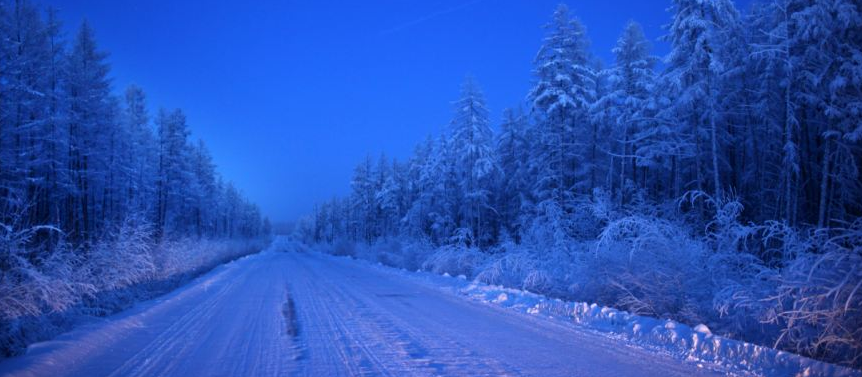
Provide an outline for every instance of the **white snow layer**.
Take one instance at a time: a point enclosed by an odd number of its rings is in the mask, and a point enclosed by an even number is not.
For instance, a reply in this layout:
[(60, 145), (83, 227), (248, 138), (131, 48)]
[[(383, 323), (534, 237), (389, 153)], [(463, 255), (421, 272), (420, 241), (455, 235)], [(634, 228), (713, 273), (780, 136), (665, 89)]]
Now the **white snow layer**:
[(660, 350), (690, 361), (711, 363), (767, 376), (861, 376), (862, 372), (848, 368), (822, 362), (787, 352), (727, 338), (712, 334), (707, 326), (701, 324), (693, 328), (674, 321), (636, 315), (620, 310), (582, 302), (567, 302), (557, 299), (551, 299), (531, 293), (473, 282), (458, 289), (461, 293), (476, 300), (495, 304), (536, 315), (563, 318), (596, 330), (619, 337), (648, 348)]

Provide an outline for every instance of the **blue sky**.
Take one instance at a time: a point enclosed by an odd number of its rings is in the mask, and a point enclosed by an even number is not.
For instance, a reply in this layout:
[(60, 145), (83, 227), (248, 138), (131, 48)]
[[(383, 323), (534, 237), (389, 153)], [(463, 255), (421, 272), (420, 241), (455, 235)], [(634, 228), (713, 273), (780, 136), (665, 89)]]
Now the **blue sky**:
[[(207, 142), (222, 173), (262, 207), (265, 214), (276, 221), (292, 219), (310, 211), (314, 203), (348, 192), (352, 168), (368, 154), (407, 158), (416, 143), (447, 126), (463, 78), (470, 73), (482, 85), (495, 123), (504, 108), (521, 105), (531, 85), (532, 61), (543, 39), (543, 30), (559, 0), (297, 1), (293, 0), (223, 1), (44, 0), (39, 2), (59, 8), (70, 37), (85, 16), (92, 25), (101, 48), (109, 51), (115, 90), (119, 93), (132, 82), (147, 91), (150, 110), (179, 107), (185, 111), (194, 136)], [(624, 25), (630, 20), (641, 22), (658, 55), (665, 55), (669, 46), (656, 40), (670, 19), (670, 1), (567, 1), (573, 13), (586, 25), (593, 52), (609, 65), (613, 62), (611, 50)]]

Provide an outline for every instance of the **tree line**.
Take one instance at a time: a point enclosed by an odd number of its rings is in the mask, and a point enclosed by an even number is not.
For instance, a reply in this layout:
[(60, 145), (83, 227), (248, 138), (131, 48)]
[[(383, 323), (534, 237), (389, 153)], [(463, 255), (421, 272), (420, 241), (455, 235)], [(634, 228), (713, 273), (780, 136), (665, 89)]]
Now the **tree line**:
[(84, 21), (71, 41), (64, 37), (61, 23), (54, 9), (41, 10), (26, 0), (0, 1), (0, 140), (0, 223), (18, 228), (49, 224), (63, 233), (48, 232), (38, 238), (48, 240), (60, 237), (86, 247), (114, 230), (117, 225), (131, 217), (153, 224), (157, 239), (175, 239), (188, 236), (213, 238), (254, 237), (264, 231), (259, 209), (219, 175), (205, 143), (191, 140), (185, 115), (178, 109), (161, 109), (153, 116), (148, 112), (145, 92), (134, 84), (117, 96), (112, 90), (107, 53), (98, 48), (92, 28)]
[(664, 37), (673, 47), (661, 72), (640, 26), (633, 21), (626, 26), (613, 51), (617, 60), (607, 68), (590, 53), (585, 27), (562, 6), (554, 14), (535, 62), (533, 89), (528, 93), (527, 111), (506, 109), (498, 133), (493, 131), (483, 95), (475, 80), (468, 78), (455, 105), (455, 114), (447, 132), (418, 145), (413, 156), (405, 164), (382, 157), (376, 164), (369, 158), (355, 169), (350, 197), (321, 205), (316, 212), (323, 233), (348, 235), (353, 239), (366, 241), (403, 232), (431, 237), (437, 243), (446, 243), (455, 233), (468, 234), (475, 245), (493, 245), (504, 234), (516, 238), (527, 223), (540, 216), (558, 222), (582, 202), (602, 190), (620, 207), (676, 200), (691, 190), (738, 198), (744, 206), (743, 221), (780, 220), (792, 225), (826, 228), (847, 223), (858, 217), (862, 208), (862, 181), (859, 176), (862, 99), (862, 67), (857, 60), (862, 48), (862, 20), (857, 4), (845, 1), (790, 1), (756, 2), (748, 13), (740, 15), (731, 1), (678, 1), (674, 1), (674, 15)]
[(160, 109), (154, 116), (148, 111), (145, 92), (134, 84), (118, 95), (112, 89), (107, 53), (98, 48), (92, 28), (84, 21), (73, 38), (66, 38), (56, 10), (43, 9), (25, 0), (0, 0), (0, 358), (18, 354), (28, 345), (66, 331), (85, 317), (108, 315), (165, 292), (220, 263), (263, 249), (270, 231), (258, 208), (219, 175), (204, 142), (191, 140), (186, 116), (178, 109)]

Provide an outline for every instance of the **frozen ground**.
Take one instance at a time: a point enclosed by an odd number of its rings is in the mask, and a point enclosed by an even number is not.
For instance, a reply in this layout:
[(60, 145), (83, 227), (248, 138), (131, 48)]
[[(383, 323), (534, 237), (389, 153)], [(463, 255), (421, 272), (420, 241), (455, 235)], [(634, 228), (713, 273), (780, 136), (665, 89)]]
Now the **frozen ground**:
[(167, 296), (141, 304), (128, 311), (79, 328), (50, 341), (32, 345), (26, 355), (0, 362), (0, 375), (27, 376), (249, 376), (468, 375), (601, 376), (675, 376), (744, 374), (708, 363), (682, 359), (672, 353), (642, 347), (630, 340), (556, 318), (533, 314), (481, 299), (475, 291), (468, 297), (458, 279), (403, 272), (353, 260), (312, 253), (270, 250), (223, 265)]

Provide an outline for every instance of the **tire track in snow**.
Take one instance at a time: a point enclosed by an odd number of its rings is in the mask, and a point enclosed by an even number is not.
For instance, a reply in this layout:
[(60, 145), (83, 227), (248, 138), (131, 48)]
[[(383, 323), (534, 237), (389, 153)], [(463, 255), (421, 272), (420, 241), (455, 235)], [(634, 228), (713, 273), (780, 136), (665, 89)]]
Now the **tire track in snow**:
[[(311, 271), (310, 279), (325, 287), (327, 292), (338, 292), (337, 296), (330, 296), (328, 301), (335, 303), (346, 313), (352, 308), (360, 312), (357, 317), (363, 320), (356, 325), (366, 339), (363, 343), (371, 343), (385, 348), (390, 360), (403, 360), (398, 363), (389, 363), (385, 367), (398, 375), (406, 373), (413, 375), (436, 375), (456, 373), (466, 371), (480, 371), (481, 375), (505, 376), (513, 373), (500, 362), (492, 358), (484, 358), (471, 351), (466, 345), (453, 341), (451, 336), (438, 337), (439, 332), (450, 333), (444, 326), (433, 326), (434, 333), (411, 324), (410, 321), (423, 318), (428, 313), (413, 313), (406, 317), (392, 311), (392, 305), (383, 305), (410, 295), (402, 293), (375, 293), (361, 280), (354, 278), (350, 271), (339, 270), (337, 264), (327, 264), (311, 258), (297, 261), (297, 266), (301, 265), (303, 271)], [(333, 276), (321, 275), (321, 271), (337, 273)], [(447, 360), (445, 364), (435, 360)]]
[(221, 303), (228, 290), (235, 285), (236, 281), (231, 281), (210, 294), (207, 299), (193, 310), (185, 312), (179, 318), (157, 335), (158, 336), (109, 376), (144, 376), (169, 373), (177, 362), (175, 356), (181, 356), (186, 350), (180, 347), (185, 346), (177, 339), (188, 339), (198, 335), (202, 330), (205, 323), (202, 319)]
[(313, 297), (303, 296), (303, 293), (315, 290), (314, 283), (309, 279), (296, 280), (296, 276), (308, 273), (294, 268), (293, 272), (295, 276), (291, 276), (291, 286), (295, 288), (296, 298), (304, 303), (297, 312), (297, 320), (303, 324), (304, 329), (302, 342), (307, 356), (300, 360), (301, 367), (295, 375), (314, 375), (310, 371), (327, 370), (329, 376), (346, 376), (361, 375), (362, 369), (353, 356), (346, 347), (341, 347), (337, 345), (348, 345), (350, 340), (342, 327), (331, 311), (323, 305), (325, 300), (320, 297)]
[[(345, 336), (346, 342), (351, 349), (351, 354), (344, 357), (360, 360), (360, 375), (403, 375), (407, 373), (414, 375), (422, 375), (422, 365), (402, 361), (408, 359), (409, 351), (403, 347), (409, 342), (398, 341), (396, 334), (391, 327), (382, 326), (376, 321), (377, 315), (364, 303), (359, 301), (337, 284), (318, 274), (311, 272), (305, 279), (316, 282), (317, 286), (325, 286), (325, 301), (341, 309), (348, 308), (353, 310), (339, 310), (344, 316), (336, 316), (340, 333)], [(313, 267), (303, 265), (303, 271), (315, 271)], [(329, 311), (334, 311), (332, 307), (328, 307)]]

